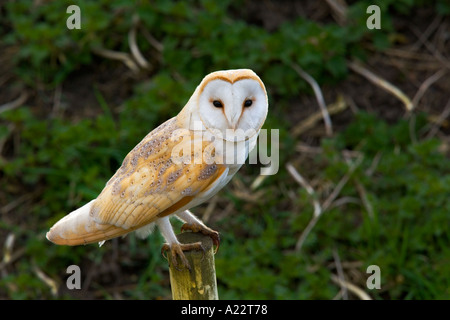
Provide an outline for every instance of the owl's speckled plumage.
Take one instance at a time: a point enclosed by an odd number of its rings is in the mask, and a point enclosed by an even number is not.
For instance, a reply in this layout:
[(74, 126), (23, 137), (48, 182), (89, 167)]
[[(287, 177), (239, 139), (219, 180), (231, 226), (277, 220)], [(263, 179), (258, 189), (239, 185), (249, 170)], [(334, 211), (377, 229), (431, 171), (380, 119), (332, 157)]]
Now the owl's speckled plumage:
[[(106, 184), (105, 187), (97, 198), (58, 221), (47, 234), (47, 238), (54, 243), (64, 245), (77, 245), (104, 241), (143, 228), (155, 222), (159, 227), (170, 246), (179, 245), (168, 223), (168, 217), (174, 214), (189, 224), (202, 228), (208, 232), (213, 232), (187, 210), (207, 200), (223, 187), (239, 169), (242, 163), (231, 164), (224, 161), (193, 161), (206, 150), (215, 157), (225, 158), (232, 148), (245, 149), (245, 158), (256, 143), (257, 134), (249, 137), (244, 141), (225, 141), (222, 136), (207, 137), (206, 132), (239, 127), (241, 121), (246, 131), (249, 127), (258, 133), (265, 119), (267, 112), (267, 98), (263, 83), (253, 71), (246, 69), (215, 72), (206, 76), (200, 84), (186, 105), (177, 116), (167, 121), (148, 134), (125, 158), (121, 166)], [(241, 95), (257, 101), (254, 112), (230, 102), (225, 102), (221, 116), (214, 107), (205, 106), (203, 101), (237, 99)], [(191, 147), (195, 144), (190, 154), (183, 154), (184, 161), (175, 161), (173, 155), (185, 147)], [(251, 80), (249, 83), (242, 81), (241, 87), (230, 87), (242, 80)], [(201, 121), (202, 129), (194, 128), (194, 121)], [(222, 155), (218, 143), (228, 145)]]

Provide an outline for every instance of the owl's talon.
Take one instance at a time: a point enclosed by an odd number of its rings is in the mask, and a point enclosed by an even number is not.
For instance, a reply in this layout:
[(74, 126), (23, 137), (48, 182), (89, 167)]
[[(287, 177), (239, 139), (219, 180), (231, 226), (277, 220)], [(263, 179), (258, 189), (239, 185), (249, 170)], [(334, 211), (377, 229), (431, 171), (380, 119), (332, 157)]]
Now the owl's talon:
[(198, 250), (202, 251), (204, 257), (205, 250), (200, 241), (195, 243), (184, 244), (178, 243), (169, 244), (165, 243), (161, 249), (161, 254), (167, 259), (169, 258), (164, 254), (168, 251), (170, 251), (171, 257), (171, 261), (176, 270), (180, 271), (183, 269), (178, 267), (179, 263), (177, 257), (181, 260), (181, 264), (191, 272), (191, 268), (189, 262), (185, 256), (183, 251)]
[(183, 232), (187, 230), (189, 230), (193, 232), (199, 232), (203, 234), (204, 235), (208, 236), (212, 239), (213, 243), (213, 244), (216, 248), (214, 252), (215, 254), (218, 252), (220, 244), (220, 237), (218, 232), (210, 228), (200, 224), (188, 223), (184, 223), (181, 228), (181, 232)]
[(167, 257), (166, 252), (170, 249), (170, 245), (166, 243), (161, 247), (161, 254), (167, 261), (168, 259), (168, 255)]

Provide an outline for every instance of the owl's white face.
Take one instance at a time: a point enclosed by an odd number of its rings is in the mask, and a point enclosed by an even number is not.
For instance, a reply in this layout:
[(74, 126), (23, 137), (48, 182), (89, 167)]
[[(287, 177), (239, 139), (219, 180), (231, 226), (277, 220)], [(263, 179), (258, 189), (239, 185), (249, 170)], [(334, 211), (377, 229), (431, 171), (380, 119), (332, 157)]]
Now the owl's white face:
[[(232, 141), (239, 141), (246, 140), (258, 133), (266, 118), (268, 109), (268, 102), (266, 92), (262, 83), (252, 71), (253, 74), (234, 81), (224, 77), (218, 77), (207, 82), (200, 94), (198, 101), (198, 114), (203, 124), (208, 130), (218, 132), (225, 140)], [(233, 70), (232, 72), (239, 72), (239, 70)]]

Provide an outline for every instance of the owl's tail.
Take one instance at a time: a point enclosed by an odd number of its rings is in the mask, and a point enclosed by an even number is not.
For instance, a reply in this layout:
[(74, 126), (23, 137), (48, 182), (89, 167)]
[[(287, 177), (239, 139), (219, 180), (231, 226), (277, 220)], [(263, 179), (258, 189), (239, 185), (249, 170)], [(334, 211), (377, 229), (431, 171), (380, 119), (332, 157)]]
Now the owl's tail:
[(59, 245), (67, 245), (71, 246), (99, 242), (113, 238), (129, 232), (130, 231), (108, 224), (100, 224), (95, 221), (90, 214), (92, 205), (95, 200), (93, 200), (83, 206), (67, 215), (60, 220), (47, 232), (46, 237), (49, 241)]

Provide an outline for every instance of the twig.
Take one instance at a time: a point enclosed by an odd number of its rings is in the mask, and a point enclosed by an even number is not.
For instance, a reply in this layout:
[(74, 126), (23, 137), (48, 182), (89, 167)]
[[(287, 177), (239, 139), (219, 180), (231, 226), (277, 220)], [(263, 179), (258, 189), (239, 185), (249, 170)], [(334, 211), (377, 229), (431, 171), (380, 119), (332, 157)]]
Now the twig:
[(59, 116), (60, 109), (61, 105), (62, 87), (61, 85), (58, 85), (55, 89), (53, 101), (53, 105), (51, 115), (51, 117), (55, 117)]
[(433, 56), (428, 54), (411, 51), (408, 50), (408, 51), (400, 49), (392, 48), (387, 48), (381, 53), (391, 56), (399, 57), (403, 59), (410, 60), (417, 60), (416, 63), (417, 63), (421, 61), (431, 62), (435, 62), (436, 58)]
[(11, 256), (15, 238), (15, 236), (13, 233), (9, 233), (6, 239), (4, 246), (3, 263), (6, 264), (10, 262), (11, 260)]
[[(388, 59), (383, 62), (387, 65), (393, 66), (400, 69), (400, 70), (404, 70), (404, 68), (408, 68), (413, 70), (416, 71), (423, 71), (427, 72), (431, 69), (437, 69), (441, 68), (441, 63), (435, 59), (433, 57), (433, 60), (429, 62), (425, 61), (427, 60), (417, 61), (409, 61), (402, 59), (397, 60), (393, 59)], [(401, 66), (398, 65), (403, 65)]]
[(354, 113), (352, 114), (357, 114), (359, 111), (359, 109), (356, 104), (352, 97), (348, 95), (345, 95), (344, 98), (344, 100), (348, 106), (349, 106), (351, 111)]
[(345, 281), (343, 270), (340, 259), (339, 255), (336, 248), (334, 248), (332, 252), (335, 263), (336, 268), (338, 275), (339, 280), (340, 278), (340, 284), (343, 292), (342, 293), (344, 300), (348, 300), (348, 298), (347, 287), (342, 285), (342, 282)]
[[(299, 136), (304, 132), (310, 129), (320, 120), (323, 115), (324, 114), (320, 111), (311, 115), (293, 128), (291, 131), (291, 135), (295, 137)], [(327, 110), (329, 115), (336, 114), (345, 110), (348, 106), (343, 97), (339, 95), (336, 102), (330, 105)]]
[(270, 175), (258, 175), (254, 180), (251, 185), (250, 188), (252, 191), (257, 189), (264, 181)]
[(300, 252), (301, 249), (306, 238), (314, 227), (319, 219), (319, 216), (313, 216), (313, 217), (310, 221), (307, 226), (302, 233), (297, 241), (296, 246), (295, 248), (296, 252)]
[(360, 63), (354, 62), (356, 61), (347, 62), (350, 69), (363, 76), (370, 81), (381, 88), (382, 88), (389, 92), (403, 102), (407, 111), (412, 111), (414, 107), (410, 99), (399, 89), (387, 81), (367, 69)]
[(234, 180), (233, 184), (236, 188), (233, 191), (233, 193), (237, 198), (242, 199), (249, 202), (253, 202), (255, 203), (260, 202), (261, 197), (263, 197), (264, 192), (266, 191), (262, 190), (254, 192), (250, 192), (243, 182), (238, 180)]
[(216, 207), (218, 199), (217, 197), (213, 197), (213, 199), (211, 200), (206, 208), (202, 217), (203, 222), (206, 223), (208, 222), (210, 218)]
[(341, 279), (337, 276), (333, 274), (331, 276), (331, 280), (342, 287), (344, 287), (357, 296), (362, 300), (372, 300), (372, 299), (368, 294), (358, 287), (351, 283), (345, 280)]
[[(366, 190), (359, 180), (355, 177), (354, 176), (353, 181), (354, 182), (359, 195), (362, 203), (368, 213), (370, 219), (373, 220), (374, 218), (374, 213), (373, 208), (369, 200), (368, 199)], [(370, 169), (375, 171), (375, 167), (372, 168), (372, 166), (377, 165), (379, 161), (380, 155), (380, 153), (376, 153), (378, 154), (375, 156)], [(346, 163), (350, 165), (350, 161), (347, 157), (346, 159)], [(369, 173), (372, 175), (373, 171)], [(361, 159), (362, 161), (362, 156)], [(367, 175), (367, 170), (366, 173)]]
[[(364, 264), (362, 261), (345, 261), (341, 262), (342, 269), (357, 269), (361, 268)], [(336, 268), (336, 266), (335, 262), (330, 262), (327, 266), (327, 267), (332, 268)]]
[(91, 50), (93, 51), (93, 53), (106, 58), (115, 60), (119, 60), (121, 61), (129, 68), (135, 73), (139, 73), (139, 68), (130, 56), (129, 54), (123, 52), (119, 52), (105, 49), (101, 48), (95, 48)]
[(365, 172), (365, 173), (368, 177), (372, 176), (376, 169), (381, 159), (382, 154), (383, 153), (379, 151), (374, 157), (370, 166)]
[(55, 280), (54, 280), (44, 273), (37, 265), (33, 265), (33, 270), (40, 280), (41, 280), (50, 288), (52, 296), (56, 296), (58, 291), (58, 286)]
[(362, 201), (358, 198), (354, 197), (350, 197), (346, 196), (348, 197), (342, 197), (337, 199), (330, 205), (329, 209), (338, 207), (348, 203), (358, 204), (358, 206), (361, 202)]
[(36, 190), (35, 192), (29, 193), (27, 193), (15, 199), (9, 203), (1, 207), (0, 208), (0, 214), (5, 214), (9, 212), (18, 206), (31, 199), (36, 195)]
[(323, 153), (323, 149), (320, 147), (316, 147), (310, 146), (307, 144), (300, 142), (295, 146), (296, 151), (303, 153), (314, 154), (319, 154)]
[(159, 52), (161, 53), (164, 49), (164, 47), (162, 43), (161, 43), (153, 37), (147, 29), (143, 28), (142, 33), (146, 39), (149, 43), (151, 45)]
[(332, 124), (326, 105), (322, 92), (319, 86), (313, 77), (312, 77), (307, 73), (297, 64), (292, 64), (291, 66), (299, 75), (301, 77), (311, 85), (315, 94), (318, 103), (321, 110), (325, 126), (326, 134), (330, 137), (333, 133)]
[(446, 69), (441, 69), (428, 78), (422, 83), (413, 99), (412, 100), (413, 107), (415, 107), (418, 105), (419, 101), (422, 97), (428, 88), (442, 77), (447, 74), (448, 70)]
[(322, 209), (319, 202), (316, 198), (316, 194), (314, 190), (311, 186), (290, 163), (286, 163), (286, 168), (291, 175), (294, 179), (297, 182), (303, 187), (305, 188), (308, 193), (312, 198), (314, 209), (314, 217), (317, 217), (321, 215), (322, 211)]
[(326, 0), (327, 3), (330, 7), (334, 15), (333, 16), (338, 24), (341, 26), (345, 25), (347, 20), (347, 16), (348, 6), (343, 0)]
[(333, 191), (329, 196), (322, 204), (322, 210), (324, 211), (329, 208), (332, 203), (336, 198), (339, 194), (342, 189), (348, 181), (351, 176), (356, 169), (361, 163), (363, 159), (363, 156), (361, 156), (351, 165), (350, 166), (348, 172), (343, 176)]
[(306, 238), (317, 222), (322, 214), (330, 207), (333, 202), (347, 182), (352, 174), (362, 161), (363, 157), (361, 155), (350, 167), (347, 173), (339, 182), (329, 197), (328, 197), (321, 206), (316, 198), (314, 189), (305, 181), (301, 175), (297, 172), (293, 166), (288, 163), (286, 167), (288, 171), (298, 183), (304, 187), (311, 196), (313, 196), (314, 212), (313, 218), (312, 218), (303, 232), (297, 241), (295, 250), (298, 252), (300, 251)]
[(11, 254), (8, 261), (4, 261), (0, 262), (0, 270), (1, 270), (7, 266), (7, 265), (12, 263), (25, 254), (26, 250), (26, 248), (25, 247), (15, 250), (13, 254), (12, 252)]
[(20, 95), (17, 99), (7, 103), (0, 105), (0, 113), (17, 108), (25, 103), (28, 97), (28, 93), (26, 91), (22, 91)]
[(411, 30), (418, 36), (420, 42), (424, 44), (425, 46), (433, 55), (439, 62), (448, 69), (450, 69), (450, 63), (435, 47), (435, 46), (428, 41), (427, 40), (423, 40), (420, 36), (420, 32), (419, 31), (415, 26), (411, 26)]
[(323, 212), (319, 202), (316, 198), (315, 191), (310, 185), (297, 171), (289, 162), (286, 166), (288, 171), (291, 175), (301, 186), (305, 188), (307, 192), (311, 195), (313, 203), (314, 208), (314, 212), (313, 217), (310, 221), (305, 229), (297, 241), (295, 249), (299, 253), (307, 236), (313, 228), (317, 222)]
[(439, 117), (435, 122), (435, 123), (428, 133), (426, 137), (428, 139), (432, 138), (437, 132), (444, 121), (449, 118), (450, 114), (450, 100), (449, 100), (446, 105), (443, 111), (439, 116)]
[(150, 66), (148, 62), (141, 53), (138, 47), (136, 40), (136, 36), (137, 28), (139, 24), (139, 17), (136, 13), (132, 18), (132, 27), (129, 32), (128, 35), (128, 40), (130, 48), (132, 55), (140, 67), (146, 69)]
[(369, 200), (368, 201), (367, 193), (364, 187), (359, 180), (355, 178), (354, 181), (356, 188), (361, 199), (362, 203), (366, 210), (368, 214), (370, 219), (373, 220), (374, 218), (374, 213), (373, 208)]
[(411, 47), (411, 51), (415, 51), (416, 50), (420, 47), (422, 43), (426, 41), (429, 37), (435, 30), (439, 25), (439, 24), (441, 21), (442, 17), (441, 15), (437, 15), (436, 17), (427, 28), (419, 37), (419, 38)]
[(435, 33), (434, 41), (433, 41), (436, 48), (438, 50), (441, 52), (448, 52), (448, 41), (447, 43), (448, 36), (448, 32), (450, 25), (449, 20), (447, 19), (439, 25), (439, 26)]
[(331, 299), (334, 300), (339, 300), (341, 299), (343, 295), (343, 291), (342, 286), (341, 288), (337, 294)]

